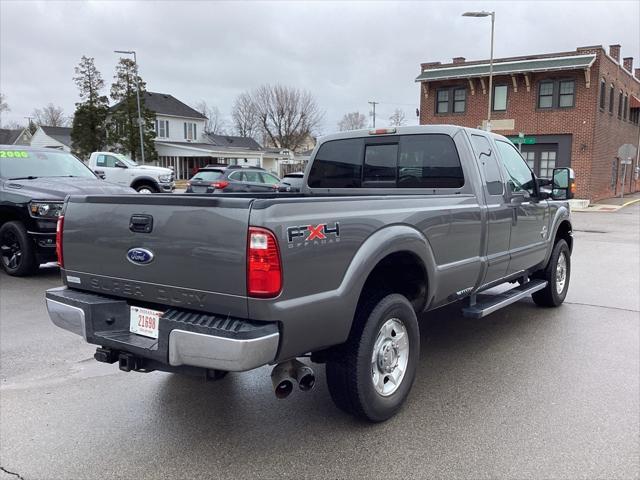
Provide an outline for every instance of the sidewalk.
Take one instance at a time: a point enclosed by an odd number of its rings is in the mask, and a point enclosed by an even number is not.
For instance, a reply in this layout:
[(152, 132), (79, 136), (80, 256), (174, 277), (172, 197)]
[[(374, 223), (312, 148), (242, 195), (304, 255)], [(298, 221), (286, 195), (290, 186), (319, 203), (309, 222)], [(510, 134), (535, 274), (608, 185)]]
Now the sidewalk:
[(616, 197), (602, 200), (590, 205), (586, 208), (571, 208), (572, 212), (614, 212), (634, 203), (640, 202), (640, 191), (635, 193), (625, 195), (624, 198)]

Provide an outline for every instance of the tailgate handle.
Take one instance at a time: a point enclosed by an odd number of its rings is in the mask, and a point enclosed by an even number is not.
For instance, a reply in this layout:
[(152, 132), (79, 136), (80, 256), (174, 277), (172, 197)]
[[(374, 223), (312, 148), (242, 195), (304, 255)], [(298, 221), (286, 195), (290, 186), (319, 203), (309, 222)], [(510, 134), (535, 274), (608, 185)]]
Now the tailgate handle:
[(137, 214), (131, 216), (130, 221), (129, 227), (132, 232), (145, 233), (151, 233), (153, 226), (153, 218), (151, 215)]

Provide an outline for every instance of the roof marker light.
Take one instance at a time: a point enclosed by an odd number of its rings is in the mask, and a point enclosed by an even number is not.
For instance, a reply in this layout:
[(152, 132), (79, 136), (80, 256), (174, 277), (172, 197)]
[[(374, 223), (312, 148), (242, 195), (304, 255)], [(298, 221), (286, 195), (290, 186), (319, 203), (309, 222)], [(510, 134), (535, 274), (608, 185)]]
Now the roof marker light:
[(372, 135), (394, 134), (395, 134), (397, 130), (396, 128), (381, 128), (379, 129), (373, 129), (369, 130), (369, 134)]

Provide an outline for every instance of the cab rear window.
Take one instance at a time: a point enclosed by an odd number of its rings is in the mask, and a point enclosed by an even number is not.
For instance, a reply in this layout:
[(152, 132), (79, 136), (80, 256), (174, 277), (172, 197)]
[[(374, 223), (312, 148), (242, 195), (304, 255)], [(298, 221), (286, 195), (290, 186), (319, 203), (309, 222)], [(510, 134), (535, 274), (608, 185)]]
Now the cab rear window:
[(207, 181), (211, 181), (216, 180), (222, 176), (223, 172), (218, 170), (201, 170), (193, 176), (191, 180), (197, 181), (198, 180)]
[(464, 176), (459, 156), (453, 140), (448, 134), (418, 134), (385, 137), (383, 141), (380, 137), (374, 139), (362, 138), (329, 141), (322, 145), (317, 153), (309, 175), (308, 185), (312, 188), (459, 188), (464, 185)]

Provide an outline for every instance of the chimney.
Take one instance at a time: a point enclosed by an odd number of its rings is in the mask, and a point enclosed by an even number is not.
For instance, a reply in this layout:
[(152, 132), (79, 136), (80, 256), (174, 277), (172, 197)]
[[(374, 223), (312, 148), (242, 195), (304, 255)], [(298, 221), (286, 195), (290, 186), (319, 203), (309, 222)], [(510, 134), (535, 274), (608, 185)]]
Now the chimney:
[(623, 59), (623, 65), (625, 69), (629, 72), (633, 72), (633, 57), (627, 57)]
[(427, 63), (421, 63), (421, 69), (423, 70), (435, 67), (441, 65), (441, 62), (429, 62)]
[(636, 68), (635, 71), (635, 75), (634, 75), (636, 79), (640, 80), (640, 68)]
[(454, 57), (453, 60), (453, 64), (461, 64), (465, 62), (466, 60), (466, 58), (464, 57)]
[(619, 62), (620, 58), (620, 55), (621, 45), (617, 44), (613, 45), (609, 45), (609, 55), (610, 56), (614, 59)]

